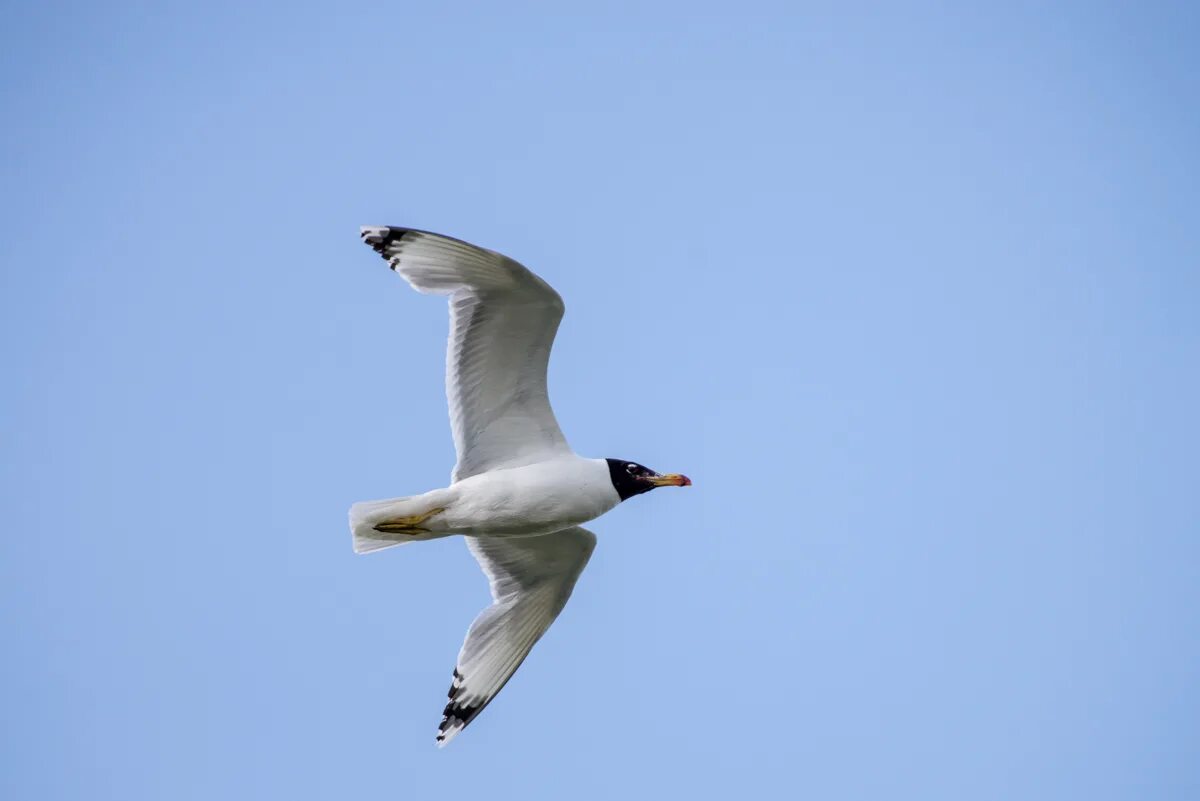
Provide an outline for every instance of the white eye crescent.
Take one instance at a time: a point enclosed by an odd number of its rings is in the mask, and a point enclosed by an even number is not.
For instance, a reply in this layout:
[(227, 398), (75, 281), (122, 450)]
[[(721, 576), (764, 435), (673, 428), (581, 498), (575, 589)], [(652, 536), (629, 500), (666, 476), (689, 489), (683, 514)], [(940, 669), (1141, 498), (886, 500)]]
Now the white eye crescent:
[(633, 464), (628, 464), (626, 469), (628, 473), (632, 475), (637, 473), (638, 469), (637, 465)]

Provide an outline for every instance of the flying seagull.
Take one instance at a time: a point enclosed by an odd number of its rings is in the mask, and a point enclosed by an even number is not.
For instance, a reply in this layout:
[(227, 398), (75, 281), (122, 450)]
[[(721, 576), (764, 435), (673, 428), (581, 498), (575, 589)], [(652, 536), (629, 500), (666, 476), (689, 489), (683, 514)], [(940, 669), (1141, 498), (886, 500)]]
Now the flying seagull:
[(595, 546), (596, 536), (581, 526), (629, 498), (662, 486), (688, 486), (692, 482), (682, 474), (660, 474), (628, 459), (585, 459), (571, 451), (550, 407), (546, 383), (548, 358), (565, 307), (559, 295), (542, 279), (511, 258), (447, 236), (408, 228), (365, 226), (360, 236), (420, 293), (449, 295), (450, 331), (447, 355), (446, 389), (457, 460), (449, 486), (418, 495), (353, 504), (349, 515), (355, 553), (364, 553), (403, 544), (461, 534), (489, 580), (494, 602), (473, 621), (458, 657), (436, 741), (443, 747), (476, 717), (499, 692), (564, 607)]

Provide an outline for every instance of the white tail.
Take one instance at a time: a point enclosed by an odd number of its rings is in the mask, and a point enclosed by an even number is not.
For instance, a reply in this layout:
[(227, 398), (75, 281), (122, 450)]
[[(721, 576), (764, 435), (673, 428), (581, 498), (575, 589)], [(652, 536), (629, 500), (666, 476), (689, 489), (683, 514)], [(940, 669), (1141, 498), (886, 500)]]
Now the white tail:
[(352, 505), (349, 515), (350, 528), (353, 536), (353, 548), (355, 553), (367, 553), (399, 545), (449, 536), (446, 532), (428, 532), (417, 534), (392, 534), (376, 531), (374, 526), (383, 520), (413, 514), (428, 506), (425, 496), (410, 496), (397, 498), (360, 502)]

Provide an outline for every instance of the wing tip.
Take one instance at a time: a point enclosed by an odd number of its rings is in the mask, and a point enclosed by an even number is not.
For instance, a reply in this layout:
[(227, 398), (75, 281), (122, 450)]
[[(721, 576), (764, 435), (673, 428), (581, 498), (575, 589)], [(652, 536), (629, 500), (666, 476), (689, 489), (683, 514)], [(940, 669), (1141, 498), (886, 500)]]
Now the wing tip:
[(410, 229), (388, 226), (360, 226), (360, 236), (364, 242), (379, 254), (390, 261), (393, 254), (388, 252), (391, 247), (400, 243), (406, 234), (411, 233)]
[(453, 702), (450, 703), (443, 714), (443, 718), (439, 726), (435, 740), (439, 748), (445, 747), (451, 741), (467, 726), (473, 716), (472, 712), (460, 711), (452, 711)]
[(454, 720), (452, 724), (448, 719), (442, 723), (435, 738), (436, 746), (440, 749), (446, 747), (464, 727), (465, 725), (462, 721)]
[(451, 685), (447, 693), (448, 701), (443, 711), (443, 716), (435, 740), (439, 748), (445, 747), (459, 733), (482, 711), (487, 702), (464, 703), (459, 699), (464, 683), (463, 676), (457, 667), (453, 670), (453, 677)]

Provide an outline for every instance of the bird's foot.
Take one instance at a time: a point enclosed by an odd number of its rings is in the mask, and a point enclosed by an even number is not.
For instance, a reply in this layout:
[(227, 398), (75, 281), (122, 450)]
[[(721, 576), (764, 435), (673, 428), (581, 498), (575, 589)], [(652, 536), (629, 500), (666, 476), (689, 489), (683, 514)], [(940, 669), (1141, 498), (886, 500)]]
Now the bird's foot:
[(444, 507), (439, 507), (418, 515), (398, 517), (381, 521), (373, 527), (375, 531), (384, 533), (418, 535), (429, 531), (420, 525), (433, 516), (445, 511)]

